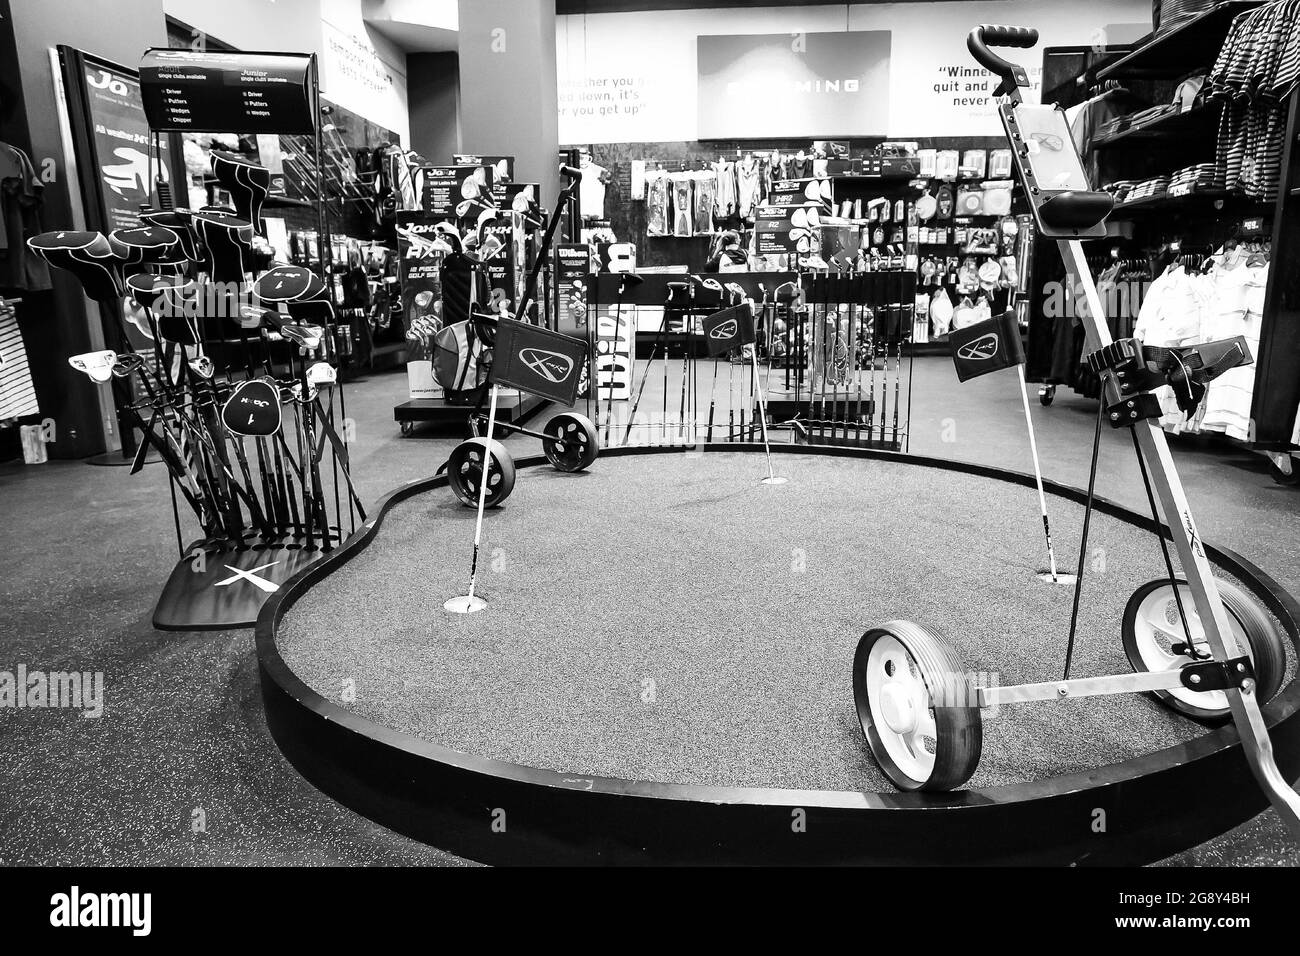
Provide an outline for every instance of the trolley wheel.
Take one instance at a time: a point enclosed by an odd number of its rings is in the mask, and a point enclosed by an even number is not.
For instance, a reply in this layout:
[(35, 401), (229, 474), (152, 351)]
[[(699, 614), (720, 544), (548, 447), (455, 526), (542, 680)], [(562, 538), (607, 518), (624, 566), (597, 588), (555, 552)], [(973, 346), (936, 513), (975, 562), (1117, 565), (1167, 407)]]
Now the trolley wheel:
[(1266, 459), (1272, 480), (1277, 484), (1294, 487), (1300, 485), (1300, 459), (1288, 454), (1266, 454)]
[(499, 441), (476, 437), (462, 442), (452, 451), (447, 463), (449, 483), (454, 493), (463, 504), (470, 507), (478, 507), (485, 449), (491, 455), (485, 506), (492, 507), (500, 504), (509, 496), (514, 486), (516, 473), (513, 460), (509, 453)]
[(860, 640), (854, 657), (853, 688), (858, 715), (873, 756), (895, 785), (904, 790), (946, 791), (958, 788), (970, 778), (979, 763), (982, 746), (982, 724), (975, 687), (956, 654), (947, 642), (923, 626), (908, 621), (893, 621), (868, 631)]
[[(1122, 621), (1122, 640), (1127, 657), (1135, 671), (1149, 672), (1173, 669), (1192, 662), (1190, 655), (1174, 653), (1172, 646), (1187, 641), (1171, 581), (1162, 578), (1144, 584), (1135, 591), (1127, 603)], [(1284, 675), (1285, 655), (1282, 639), (1261, 607), (1239, 588), (1223, 579), (1216, 582), (1237, 644), (1245, 648), (1252, 661), (1256, 675), (1256, 698), (1261, 707), (1277, 693)], [(1173, 689), (1152, 691), (1152, 696), (1167, 707), (1186, 716), (1209, 723), (1225, 721), (1231, 714), (1225, 691), (1194, 691), (1181, 686)], [(1195, 640), (1202, 632), (1191, 589), (1184, 579), (1176, 581), (1184, 610), (1191, 619), (1191, 634)]]
[(413, 432), (413, 423), (406, 420), (400, 421), (400, 434), (404, 437), (409, 437)]
[(1046, 385), (1039, 388), (1038, 397), (1041, 405), (1046, 407), (1051, 406), (1054, 400), (1056, 389), (1056, 385)]
[(599, 441), (596, 429), (588, 418), (578, 413), (562, 413), (551, 419), (544, 427), (543, 450), (547, 458), (556, 469), (563, 472), (578, 472), (590, 465), (597, 458), (599, 451)]

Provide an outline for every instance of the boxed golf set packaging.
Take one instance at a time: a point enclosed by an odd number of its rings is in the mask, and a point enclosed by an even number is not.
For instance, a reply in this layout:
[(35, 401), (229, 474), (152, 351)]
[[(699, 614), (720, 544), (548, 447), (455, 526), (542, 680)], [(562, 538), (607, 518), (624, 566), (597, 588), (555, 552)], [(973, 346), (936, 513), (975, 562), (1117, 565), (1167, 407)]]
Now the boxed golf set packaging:
[(756, 250), (758, 255), (777, 255), (808, 254), (820, 249), (821, 205), (797, 205), (781, 207), (760, 207), (755, 222)]
[(421, 200), (421, 209), (441, 219), (472, 218), (470, 204), (476, 204), (484, 208), (491, 207), (494, 203), (493, 193), (494, 169), (490, 166), (423, 166), (423, 186)]
[(587, 316), (589, 296), (588, 284), (593, 268), (591, 247), (580, 242), (556, 245), (555, 278), (558, 301), (558, 330), (566, 334), (586, 337), (588, 324)]
[(442, 327), (442, 320), (438, 310), (442, 294), (440, 272), (446, 252), (434, 243), (435, 225), (442, 220), (432, 214), (416, 211), (398, 213), (399, 275), (400, 279), (402, 311), (406, 342), (408, 389), (410, 399), (441, 398), (444, 392), (432, 376), (432, 353), (434, 337)]
[(492, 156), (469, 154), (453, 154), (453, 163), (457, 166), (486, 166), (492, 169), (494, 183), (501, 184), (513, 182), (514, 178), (515, 156)]
[(493, 190), (498, 208), (525, 216), (535, 221), (540, 219), (539, 183), (498, 182), (494, 186)]
[(493, 306), (509, 308), (519, 300), (519, 289), (517, 283), (518, 272), (515, 259), (514, 229), (510, 221), (497, 219), (485, 227), (483, 249), (492, 253), (484, 256), (483, 266), (492, 294)]

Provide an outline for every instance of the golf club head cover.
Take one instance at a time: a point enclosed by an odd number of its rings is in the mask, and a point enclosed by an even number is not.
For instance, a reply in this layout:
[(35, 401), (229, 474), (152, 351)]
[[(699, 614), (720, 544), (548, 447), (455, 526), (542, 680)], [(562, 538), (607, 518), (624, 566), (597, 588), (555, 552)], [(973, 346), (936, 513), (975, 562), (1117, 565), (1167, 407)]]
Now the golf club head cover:
[(226, 211), (218, 210), (201, 210), (192, 214), (191, 220), (194, 230), (207, 251), (203, 263), (212, 281), (228, 284), (244, 283), (246, 274), (252, 269), (253, 257), (252, 242), (253, 228), (249, 221)]
[(724, 303), (724, 291), (720, 282), (716, 279), (703, 277), (692, 274), (689, 278), (693, 288), (694, 307), (705, 309), (721, 309)]
[(271, 173), (266, 167), (253, 163), (239, 154), (214, 149), (211, 154), (212, 170), (218, 181), (230, 194), (234, 202), (236, 215), (250, 223), (257, 234), (264, 235), (261, 217), (262, 207), (270, 191)]
[(277, 304), (294, 302), (327, 300), (327, 290), (325, 284), (321, 278), (309, 269), (300, 266), (280, 265), (268, 270), (254, 281), (253, 290), (255, 297), (262, 302)]
[(71, 367), (87, 375), (93, 381), (100, 384), (110, 381), (112, 375), (112, 370), (117, 360), (117, 353), (111, 350), (101, 350), (76, 355), (69, 357), (68, 361)]
[(151, 312), (157, 325), (159, 336), (165, 341), (186, 345), (198, 345), (199, 337), (195, 320), (200, 310), (200, 300), (193, 282), (182, 277), (172, 276), (155, 276), (145, 272), (128, 278), (128, 289), (137, 302)]
[(146, 272), (130, 275), (125, 281), (126, 292), (143, 308), (153, 310), (172, 287), (171, 280)]
[(146, 224), (171, 230), (178, 237), (180, 254), (187, 260), (196, 262), (200, 260), (197, 235), (194, 231), (191, 211), (186, 209), (168, 210), (142, 213), (140, 219)]
[(291, 318), (299, 324), (314, 324), (319, 325), (332, 324), (336, 318), (334, 304), (327, 299), (314, 300), (294, 301), (286, 302), (286, 308)]
[(97, 302), (116, 302), (124, 293), (123, 266), (132, 257), (130, 250), (98, 232), (76, 231), (58, 231), (40, 234), (28, 240), (28, 247), (48, 264), (73, 273), (81, 283), (87, 297)]
[(239, 382), (222, 408), (221, 417), (224, 424), (232, 433), (248, 437), (266, 437), (275, 434), (281, 427), (280, 391), (273, 385), (261, 379)]
[(182, 251), (180, 238), (174, 230), (166, 227), (147, 225), (133, 228), (114, 230), (109, 238), (129, 251), (131, 257), (128, 261), (134, 264), (177, 266), (186, 261)]

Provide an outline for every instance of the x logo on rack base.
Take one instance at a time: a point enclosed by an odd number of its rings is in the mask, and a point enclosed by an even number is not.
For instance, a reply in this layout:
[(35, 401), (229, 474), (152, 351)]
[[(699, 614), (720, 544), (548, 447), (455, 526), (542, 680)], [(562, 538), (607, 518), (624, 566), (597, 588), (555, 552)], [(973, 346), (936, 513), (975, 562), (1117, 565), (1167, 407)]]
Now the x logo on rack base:
[(245, 580), (267, 593), (273, 593), (278, 590), (279, 585), (255, 573), (278, 564), (278, 560), (247, 571), (227, 565), (226, 568), (235, 574), (231, 577), (215, 583), (214, 587), (221, 587), (228, 586), (240, 580)]

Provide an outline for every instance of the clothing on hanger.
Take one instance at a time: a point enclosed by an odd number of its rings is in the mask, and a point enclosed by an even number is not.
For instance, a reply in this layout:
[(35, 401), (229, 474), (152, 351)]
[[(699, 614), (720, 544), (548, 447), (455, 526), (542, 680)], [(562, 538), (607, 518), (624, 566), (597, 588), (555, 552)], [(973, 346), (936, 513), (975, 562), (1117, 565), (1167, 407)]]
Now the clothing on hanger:
[(43, 202), (44, 187), (25, 152), (0, 141), (0, 288), (34, 291), (48, 290), (52, 287), (48, 265), (28, 249), (27, 240), (42, 233), (40, 213)]
[(579, 200), (582, 217), (586, 219), (605, 219), (604, 209), (606, 194), (606, 185), (612, 178), (608, 170), (592, 161), (588, 155), (584, 154), (580, 166), (582, 177), (579, 188)]

